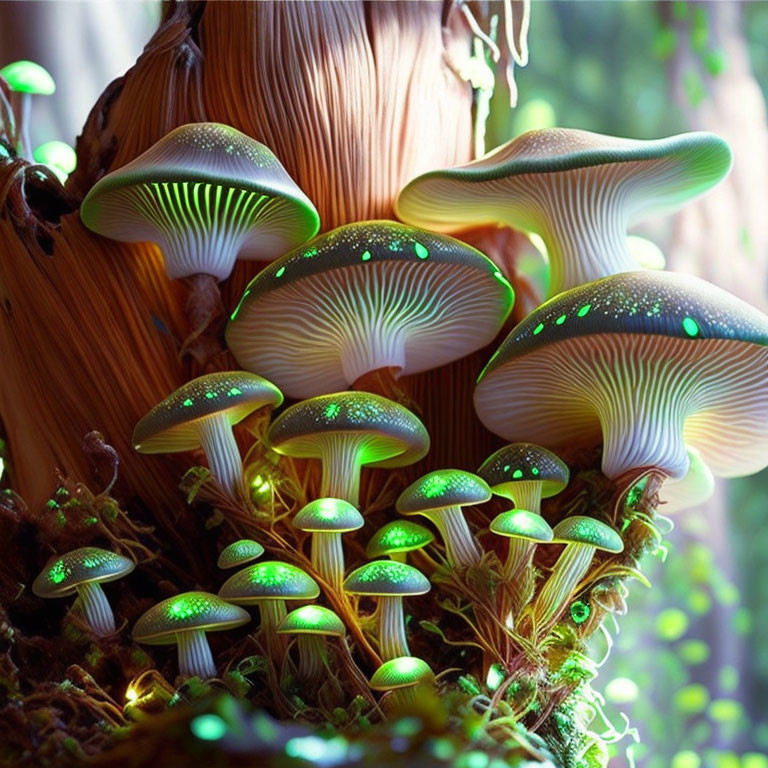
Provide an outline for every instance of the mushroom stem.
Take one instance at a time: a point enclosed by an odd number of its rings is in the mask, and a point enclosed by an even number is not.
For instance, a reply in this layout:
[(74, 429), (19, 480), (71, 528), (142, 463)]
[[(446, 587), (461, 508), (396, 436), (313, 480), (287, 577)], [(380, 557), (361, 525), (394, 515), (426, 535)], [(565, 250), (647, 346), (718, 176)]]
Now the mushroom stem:
[[(405, 341), (403, 333), (385, 326), (372, 333), (361, 329), (359, 336), (356, 329), (352, 330), (353, 338), (343, 347), (341, 360), (343, 373), (348, 382), (357, 382), (370, 373), (386, 369), (389, 379), (394, 379), (397, 373), (405, 367)], [(371, 318), (367, 318), (360, 323), (369, 326), (375, 326), (382, 322)], [(366, 340), (364, 344), (360, 343), (361, 338)]]
[(595, 547), (583, 544), (570, 543), (566, 545), (565, 549), (558, 559), (552, 572), (535, 601), (534, 610), (535, 624), (537, 628), (544, 627), (564, 609), (573, 590), (587, 571), (594, 555)]
[(341, 537), (341, 533), (314, 532), (312, 536), (311, 549), (311, 562), (323, 579), (328, 582), (337, 594), (342, 594), (343, 590), (344, 570), (344, 556)]
[(77, 586), (77, 591), (86, 620), (94, 633), (101, 638), (115, 633), (115, 623), (113, 613), (107, 598), (98, 582), (85, 582)]
[(267, 651), (270, 657), (278, 663), (282, 661), (282, 655), (285, 649), (285, 638), (277, 633), (277, 627), (287, 613), (285, 601), (277, 599), (263, 599), (258, 602), (260, 610), (261, 623), (259, 633), (264, 635)]
[(329, 435), (322, 445), (322, 473), (320, 497), (326, 497), (342, 499), (349, 502), (357, 507), (359, 502), (360, 472), (361, 463), (360, 458), (364, 448), (365, 437), (357, 434), (336, 434)]
[(509, 537), (508, 552), (504, 568), (506, 577), (513, 577), (518, 573), (529, 563), (535, 547), (535, 544), (530, 540), (518, 537)]
[(508, 494), (514, 504), (516, 509), (521, 509), (540, 514), (542, 494), (542, 482), (538, 481), (519, 481), (514, 483), (514, 489)]
[(222, 328), (225, 313), (218, 282), (211, 274), (195, 274), (188, 279), (189, 291), (186, 302), (186, 313), (190, 331), (182, 346), (182, 354), (191, 353), (203, 367), (212, 357), (222, 350), (219, 334)]
[(31, 145), (29, 129), (31, 109), (31, 94), (27, 93), (21, 93), (19, 100), (18, 126), (17, 127), (21, 147), (22, 155), (25, 159), (31, 162), (33, 161), (33, 155)]
[(185, 677), (191, 677), (195, 676), (205, 679), (216, 677), (217, 672), (205, 632), (201, 629), (197, 629), (176, 633), (179, 658), (179, 667), (181, 675)]
[(299, 634), (297, 639), (299, 655), (299, 667), (298, 672), (301, 679), (307, 683), (318, 683), (322, 680), (324, 670), (327, 666), (326, 642), (323, 636), (312, 634)]
[(454, 567), (458, 565), (466, 566), (475, 565), (481, 561), (482, 553), (471, 533), (460, 506), (443, 508), (425, 516), (434, 523), (440, 533), (446, 548), (446, 557), (450, 565)]
[(402, 603), (402, 596), (379, 596), (379, 641), (381, 658), (385, 661), (404, 656), (410, 656), (405, 627)]
[(229, 495), (236, 499), (243, 498), (245, 494), (242, 470), (242, 459), (229, 421), (225, 413), (205, 417), (196, 422), (201, 445), (208, 461), (212, 475)]

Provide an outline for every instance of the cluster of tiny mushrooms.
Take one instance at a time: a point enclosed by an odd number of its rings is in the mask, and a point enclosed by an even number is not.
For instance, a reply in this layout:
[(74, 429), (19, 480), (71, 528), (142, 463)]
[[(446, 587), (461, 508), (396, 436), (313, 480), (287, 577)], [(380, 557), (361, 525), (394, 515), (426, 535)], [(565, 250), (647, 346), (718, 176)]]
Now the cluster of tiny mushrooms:
[[(369, 686), (403, 700), (435, 679), (430, 666), (410, 653), (402, 599), (430, 591), (430, 580), (405, 560), (414, 550), (456, 573), (477, 566), (485, 556), (480, 537), (467, 523), (462, 507), (483, 504), (494, 494), (510, 501), (511, 509), (492, 519), (489, 532), (508, 541), (502, 577), (513, 585), (529, 580), (527, 614), (540, 637), (561, 619), (598, 550), (618, 554), (624, 546), (620, 532), (596, 517), (575, 514), (550, 526), (541, 514), (541, 500), (561, 492), (569, 482), (569, 469), (552, 450), (569, 443), (602, 444), (602, 471), (618, 485), (647, 476), (661, 482), (666, 512), (702, 502), (713, 489), (712, 477), (753, 473), (768, 464), (768, 316), (699, 278), (638, 268), (626, 247), (627, 227), (643, 216), (672, 210), (721, 181), (731, 166), (731, 151), (720, 138), (703, 132), (641, 142), (570, 129), (531, 130), (469, 165), (420, 175), (403, 189), (394, 207), (401, 221), (359, 221), (316, 236), (321, 223), (314, 207), (268, 148), (225, 124), (200, 123), (180, 126), (134, 160), (103, 177), (86, 196), (79, 215), (91, 230), (115, 240), (156, 242), (171, 279), (226, 280), (238, 258), (271, 261), (250, 283), (226, 325), (226, 344), (243, 370), (203, 374), (168, 396), (137, 423), (133, 437), (135, 449), (148, 454), (203, 450), (212, 476), (233, 499), (247, 499), (242, 462), (232, 427), (257, 409), (278, 409), (286, 396), (294, 401), (274, 418), (262, 438), (275, 453), (322, 463), (321, 494), (296, 513), (292, 525), (309, 534), (312, 566), (318, 580), (289, 562), (256, 561), (265, 551), (255, 540), (237, 540), (220, 553), (220, 568), (239, 568), (216, 593), (188, 592), (160, 602), (136, 621), (132, 637), (139, 643), (177, 645), (181, 675), (209, 678), (217, 674), (205, 633), (241, 626), (252, 618), (242, 606), (258, 605), (262, 643), (273, 658), (283, 657), (295, 635), (300, 679), (314, 684), (324, 675), (327, 643), (344, 638), (348, 628), (335, 612), (312, 601), (330, 593), (358, 609), (360, 597), (376, 598), (377, 648), (382, 661)], [(507, 318), (514, 299), (512, 286), (494, 261), (449, 234), (493, 223), (540, 234), (551, 266), (550, 297), (511, 331), (478, 377), (474, 403), (481, 422), (509, 442), (473, 472), (453, 468), (429, 472), (401, 492), (396, 513), (426, 517), (436, 531), (409, 520), (394, 519), (371, 537), (365, 552), (373, 560), (347, 573), (343, 537), (365, 525), (359, 502), (361, 468), (409, 466), (425, 456), (431, 442), (423, 423), (408, 407), (355, 385), (374, 371), (396, 377), (441, 366), (492, 343)], [(32, 587), (42, 598), (76, 594), (94, 635), (115, 633), (115, 621), (100, 583), (126, 576), (135, 564), (122, 556), (89, 546), (52, 559)], [(537, 547), (561, 547), (551, 573), (534, 575), (530, 565)]]

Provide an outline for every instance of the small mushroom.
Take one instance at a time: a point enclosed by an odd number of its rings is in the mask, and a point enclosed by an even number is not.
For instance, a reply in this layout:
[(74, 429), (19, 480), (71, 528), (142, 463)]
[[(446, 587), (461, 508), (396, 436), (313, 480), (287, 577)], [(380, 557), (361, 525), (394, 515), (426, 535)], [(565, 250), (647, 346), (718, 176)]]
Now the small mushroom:
[(68, 144), (64, 142), (55, 140), (46, 142), (36, 147), (33, 153), (34, 161), (48, 166), (57, 176), (63, 185), (66, 181), (67, 177), (75, 170), (77, 163), (77, 157), (73, 148)]
[(241, 539), (230, 544), (221, 551), (216, 565), (221, 569), (228, 569), (244, 565), (262, 556), (264, 552), (264, 547), (257, 542), (250, 539)]
[(506, 576), (511, 579), (520, 574), (523, 569), (529, 567), (536, 544), (547, 543), (553, 541), (553, 530), (539, 514), (523, 509), (517, 509), (497, 515), (490, 524), (490, 531), (497, 535), (507, 537), (509, 541), (508, 555), (505, 563), (504, 570)]
[(206, 635), (207, 632), (228, 630), (248, 623), (252, 617), (246, 611), (223, 600), (215, 595), (199, 591), (194, 591), (180, 594), (162, 601), (150, 609), (140, 617), (133, 629), (133, 639), (140, 643), (154, 645), (176, 644), (178, 648), (180, 674), (185, 677), (197, 676), (204, 679), (215, 677), (217, 673)]
[(121, 555), (95, 547), (82, 547), (63, 555), (52, 557), (32, 584), (32, 593), (43, 598), (57, 598), (69, 596), (76, 593), (87, 623), (96, 636), (105, 637), (115, 632), (115, 623), (113, 613), (108, 600), (101, 587), (101, 583), (117, 580), (134, 570), (135, 562)]
[(344, 581), (344, 591), (354, 595), (377, 597), (379, 608), (379, 651), (385, 660), (409, 655), (403, 612), (402, 600), (404, 596), (424, 594), (430, 590), (431, 585), (424, 575), (412, 566), (390, 560), (377, 560), (355, 569)]
[(370, 539), (366, 548), (366, 556), (370, 559), (388, 556), (395, 561), (405, 563), (407, 553), (413, 551), (422, 549), (435, 540), (432, 532), (424, 526), (408, 520), (396, 520), (382, 526)]
[(369, 684), (372, 690), (390, 692), (389, 704), (392, 709), (396, 710), (403, 706), (418, 702), (419, 696), (424, 686), (430, 687), (434, 684), (435, 676), (433, 671), (426, 662), (421, 659), (410, 656), (401, 656), (384, 662), (376, 671), (370, 679)]
[(702, 459), (700, 452), (693, 448), (687, 446), (687, 453), (689, 461), (689, 470), (681, 480), (666, 480), (659, 491), (660, 503), (657, 511), (664, 515), (673, 514), (704, 505), (715, 493), (715, 479), (712, 472)]
[(143, 453), (168, 453), (193, 450), (203, 448), (212, 474), (224, 490), (232, 497), (246, 498), (241, 457), (231, 427), (263, 406), (277, 407), (282, 403), (282, 395), (276, 387), (264, 378), (244, 371), (230, 371), (204, 375), (185, 384), (157, 405), (138, 422), (133, 432), (133, 443), (136, 450)]

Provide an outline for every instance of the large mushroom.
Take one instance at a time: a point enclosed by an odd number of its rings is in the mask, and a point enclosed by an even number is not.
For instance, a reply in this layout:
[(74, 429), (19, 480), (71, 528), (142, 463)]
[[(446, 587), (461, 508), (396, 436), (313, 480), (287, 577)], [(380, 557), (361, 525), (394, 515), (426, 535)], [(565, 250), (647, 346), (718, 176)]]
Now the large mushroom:
[(514, 297), (512, 287), (492, 262), (480, 252), (452, 238), (383, 220), (346, 225), (323, 235), (286, 255), (254, 277), (232, 317), (226, 332), (227, 343), (241, 367), (258, 372), (275, 381), (289, 397), (304, 398), (348, 388), (376, 372), (393, 377), (428, 370), (464, 356), (491, 342), (511, 310)]
[(429, 172), (411, 181), (400, 194), (395, 206), (398, 217), (409, 223), (447, 233), (484, 225), (501, 224), (539, 234), (546, 244), (551, 268), (549, 295), (553, 296), (566, 289), (612, 274), (638, 269), (638, 264), (627, 249), (627, 228), (646, 216), (670, 212), (712, 187), (728, 173), (732, 158), (727, 142), (710, 133), (689, 133), (653, 141), (620, 138), (574, 129), (554, 128), (526, 132), (480, 159), (455, 168)]

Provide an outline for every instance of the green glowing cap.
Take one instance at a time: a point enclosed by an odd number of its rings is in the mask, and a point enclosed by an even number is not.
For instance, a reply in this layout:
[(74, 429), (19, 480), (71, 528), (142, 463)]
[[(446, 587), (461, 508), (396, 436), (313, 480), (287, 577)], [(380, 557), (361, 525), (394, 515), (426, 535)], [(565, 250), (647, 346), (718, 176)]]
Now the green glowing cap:
[(657, 510), (665, 515), (675, 513), (700, 506), (707, 502), (715, 494), (715, 480), (711, 470), (702, 459), (700, 452), (693, 448), (688, 447), (689, 468), (687, 473), (681, 480), (666, 480), (659, 492), (660, 504)]
[(424, 594), (429, 591), (431, 586), (428, 580), (421, 572), (409, 565), (390, 560), (376, 560), (354, 570), (346, 579), (344, 583), (344, 590), (352, 594), (375, 596), (403, 596)]
[(241, 539), (230, 544), (221, 551), (216, 565), (221, 569), (227, 569), (240, 566), (257, 559), (265, 552), (264, 547), (257, 542), (250, 539)]
[(526, 510), (516, 509), (499, 514), (490, 524), (490, 530), (494, 533), (501, 536), (524, 539), (540, 543), (552, 542), (554, 534), (553, 530), (540, 515)]
[(73, 594), (80, 585), (91, 582), (107, 582), (119, 579), (134, 570), (135, 562), (121, 555), (95, 547), (82, 547), (63, 555), (52, 557), (32, 584), (32, 590), (35, 595), (45, 598), (56, 598)]
[(347, 501), (335, 498), (321, 498), (313, 501), (304, 506), (296, 515), (292, 521), (294, 526), (300, 530), (311, 532), (342, 533), (360, 529), (364, 524), (364, 519), (357, 509)]
[(44, 164), (50, 167), (61, 177), (65, 180), (67, 175), (74, 171), (77, 163), (77, 157), (73, 148), (64, 142), (54, 140), (42, 144), (35, 148), (33, 155), (35, 162)]
[(195, 591), (180, 594), (162, 601), (143, 614), (135, 624), (132, 635), (136, 642), (155, 645), (174, 644), (178, 633), (202, 630), (206, 632), (228, 630), (248, 623), (251, 618), (248, 612), (210, 593)]
[(407, 487), (401, 494), (396, 503), (397, 513), (408, 515), (450, 507), (472, 505), (483, 503), (491, 499), (491, 489), (483, 479), (471, 473), (456, 469), (443, 469), (428, 473)]
[(510, 284), (487, 257), (459, 240), (387, 221), (373, 221), (349, 224), (322, 235), (281, 258), (254, 278), (248, 287), (226, 330), (227, 344), (240, 365), (273, 379), (290, 397), (305, 398), (349, 387), (366, 373), (388, 367), (406, 375), (432, 369), (466, 355), (492, 341), (512, 308), (514, 294)]
[(345, 626), (339, 617), (332, 611), (324, 607), (315, 605), (306, 605), (290, 612), (281, 620), (277, 628), (277, 633), (329, 635), (343, 637), (346, 633)]
[(366, 548), (366, 556), (370, 558), (382, 557), (398, 553), (403, 553), (423, 548), (434, 541), (434, 534), (427, 528), (417, 523), (407, 520), (396, 520), (386, 524), (372, 536)]
[(50, 95), (54, 93), (56, 88), (53, 78), (45, 68), (34, 62), (26, 60), (20, 60), (7, 65), (0, 70), (0, 76), (7, 81), (11, 91), (41, 95)]
[(287, 563), (276, 561), (266, 561), (248, 567), (234, 574), (223, 584), (218, 593), (221, 598), (236, 604), (250, 604), (264, 600), (315, 599), (320, 593), (319, 587), (313, 578), (297, 567)]
[(542, 447), (531, 443), (513, 443), (498, 450), (485, 460), (478, 470), (478, 474), (489, 484), (493, 493), (513, 499), (515, 484), (522, 482), (541, 482), (541, 497), (546, 498), (559, 494), (569, 482), (569, 468), (557, 455)]
[(378, 668), (369, 681), (370, 687), (374, 690), (384, 691), (413, 686), (434, 681), (435, 676), (433, 671), (426, 662), (416, 657), (405, 656), (395, 658), (385, 662)]
[(343, 437), (355, 434), (364, 439), (362, 465), (389, 468), (409, 465), (423, 458), (429, 449), (429, 437), (423, 423), (406, 408), (386, 398), (371, 393), (349, 391), (315, 397), (291, 406), (276, 418), (270, 427), (267, 438), (272, 448), (278, 453), (299, 458), (320, 458), (322, 449), (333, 435)]
[(554, 526), (552, 543), (559, 543), (583, 545), (587, 545), (600, 550), (616, 553), (623, 551), (624, 545), (622, 538), (614, 529), (598, 520), (586, 516), (576, 515), (563, 519)]
[(167, 453), (192, 450), (200, 447), (199, 432), (195, 424), (197, 420), (218, 414), (224, 414), (231, 425), (236, 424), (256, 410), (265, 406), (275, 407), (281, 405), (283, 398), (281, 392), (270, 382), (260, 376), (243, 371), (228, 371), (204, 375), (185, 384), (157, 405), (140, 420), (134, 429), (133, 442), (135, 449), (143, 453)]
[(80, 213), (83, 223), (95, 232), (120, 241), (147, 241), (156, 243), (163, 252), (169, 277), (180, 278), (196, 274), (210, 274), (220, 280), (229, 276), (236, 258), (272, 260), (313, 236), (319, 228), (319, 217), (313, 205), (294, 182), (269, 148), (229, 126), (216, 123), (193, 123), (176, 128), (138, 157), (99, 180), (83, 201)]

